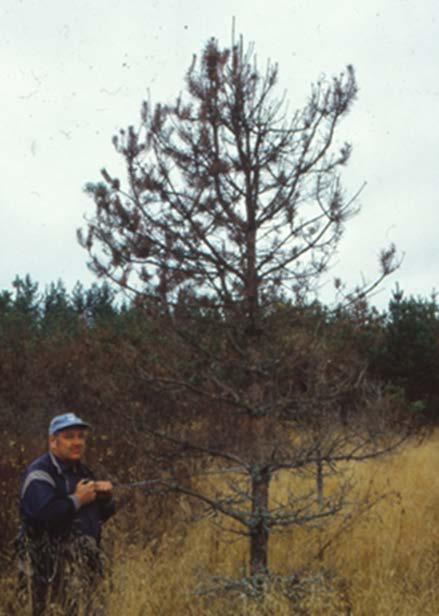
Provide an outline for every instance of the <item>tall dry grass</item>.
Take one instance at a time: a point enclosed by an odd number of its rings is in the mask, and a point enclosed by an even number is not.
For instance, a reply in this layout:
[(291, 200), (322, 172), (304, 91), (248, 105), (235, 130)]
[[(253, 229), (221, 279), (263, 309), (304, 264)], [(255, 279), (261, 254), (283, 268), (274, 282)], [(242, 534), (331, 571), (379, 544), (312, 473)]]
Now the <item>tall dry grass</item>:
[[(361, 509), (353, 508), (350, 517), (334, 519), (325, 530), (297, 528), (287, 534), (273, 534), (270, 545), (270, 568), (280, 575), (290, 575), (300, 569), (303, 583), (294, 601), (287, 598), (279, 585), (273, 584), (261, 599), (250, 598), (242, 592), (203, 594), (204, 589), (215, 584), (214, 577), (239, 577), (245, 574), (247, 566), (246, 541), (220, 531), (215, 520), (206, 520), (188, 525), (180, 520), (191, 516), (194, 506), (183, 498), (164, 527), (165, 531), (160, 540), (142, 545), (141, 534), (130, 533), (115, 519), (107, 530), (107, 549), (111, 554), (111, 566), (106, 581), (106, 612), (107, 616), (193, 615), (273, 615), (300, 614), (328, 616), (346, 614), (358, 616), (399, 615), (439, 615), (439, 433), (420, 444), (412, 444), (392, 457), (355, 465), (349, 468), (354, 483), (353, 498), (370, 503)], [(283, 476), (272, 485), (272, 496), (281, 501), (290, 487)], [(136, 502), (139, 528), (148, 527), (148, 519), (142, 518), (142, 501), (140, 497)], [(321, 559), (315, 558), (318, 548), (328, 543)], [(0, 589), (4, 594), (11, 587), (4, 578)], [(119, 516), (129, 515), (122, 510)]]
[[(309, 580), (306, 591), (294, 604), (275, 588), (268, 592), (262, 601), (248, 598), (244, 593), (209, 595), (196, 594), (201, 589), (213, 585), (212, 576), (240, 576), (246, 570), (246, 542), (223, 533), (214, 522), (206, 520), (188, 527), (178, 524), (165, 535), (159, 546), (139, 550), (136, 545), (126, 546), (121, 538), (116, 542), (111, 587), (108, 593), (108, 616), (130, 616), (176, 614), (309, 614), (326, 616), (351, 613), (357, 616), (394, 615), (439, 615), (439, 434), (427, 441), (407, 446), (403, 452), (386, 459), (379, 459), (350, 467), (354, 483), (354, 497), (369, 502), (362, 512), (354, 507), (351, 518), (334, 520), (325, 531), (296, 529), (290, 533), (273, 535), (270, 546), (270, 561), (272, 570), (285, 576), (304, 567), (303, 578)], [(281, 478), (273, 484), (273, 494), (280, 501), (287, 489), (285, 479)], [(319, 545), (330, 542), (321, 560), (315, 558)], [(189, 514), (190, 504), (185, 501), (183, 513)]]

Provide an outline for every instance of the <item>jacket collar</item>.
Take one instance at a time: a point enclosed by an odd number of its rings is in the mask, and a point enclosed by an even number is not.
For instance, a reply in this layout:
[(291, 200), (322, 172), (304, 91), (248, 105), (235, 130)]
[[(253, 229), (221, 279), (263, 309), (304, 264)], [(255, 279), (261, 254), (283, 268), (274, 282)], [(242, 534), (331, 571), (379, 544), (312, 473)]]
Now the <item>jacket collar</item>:
[(62, 474), (61, 463), (61, 461), (57, 459), (55, 455), (50, 451), (49, 452), (49, 456), (53, 465), (54, 465), (58, 473), (58, 474)]

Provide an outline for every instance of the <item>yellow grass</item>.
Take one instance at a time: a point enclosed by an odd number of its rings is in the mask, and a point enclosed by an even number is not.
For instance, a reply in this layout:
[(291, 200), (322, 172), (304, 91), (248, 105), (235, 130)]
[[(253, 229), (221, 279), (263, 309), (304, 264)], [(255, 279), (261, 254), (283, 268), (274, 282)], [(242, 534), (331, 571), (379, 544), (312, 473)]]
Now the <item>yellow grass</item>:
[[(401, 453), (392, 457), (358, 465), (353, 469), (357, 494), (362, 495), (368, 493), (371, 500), (381, 494), (389, 494), (374, 507), (352, 521), (345, 532), (337, 536), (337, 529), (344, 520), (337, 520), (325, 534), (318, 531), (306, 532), (300, 528), (287, 535), (274, 535), (270, 547), (270, 563), (273, 570), (282, 574), (290, 574), (310, 559), (315, 552), (319, 542), (335, 535), (334, 543), (326, 550), (323, 562), (310, 561), (305, 576), (320, 575), (321, 583), (310, 586), (309, 594), (302, 599), (300, 613), (276, 588), (269, 592), (262, 604), (243, 595), (203, 597), (194, 594), (201, 586), (209, 586), (209, 575), (231, 576), (240, 574), (246, 567), (246, 546), (244, 541), (231, 541), (210, 521), (204, 521), (188, 528), (177, 526), (165, 538), (154, 554), (150, 549), (139, 550), (136, 546), (126, 549), (120, 541), (116, 547), (117, 555), (114, 565), (108, 612), (109, 616), (163, 614), (301, 614), (324, 615), (350, 613), (357, 616), (394, 615), (439, 615), (439, 435), (420, 445), (410, 445)], [(273, 484), (273, 492), (280, 500), (287, 487), (283, 478)]]
[[(330, 527), (324, 531), (297, 529), (288, 534), (273, 536), (270, 545), (270, 569), (285, 576), (303, 567), (303, 579), (315, 580), (293, 605), (275, 585), (268, 591), (262, 601), (249, 598), (244, 594), (199, 595), (196, 591), (213, 584), (212, 576), (241, 576), (247, 567), (246, 542), (224, 534), (211, 519), (189, 525), (179, 522), (177, 514), (160, 542), (144, 547), (136, 540), (128, 545), (126, 533), (116, 533), (117, 523), (112, 521), (107, 531), (107, 546), (110, 536), (114, 537), (112, 570), (106, 580), (107, 616), (194, 615), (275, 615), (298, 614), (314, 616), (336, 616), (344, 614), (359, 616), (396, 615), (400, 616), (439, 615), (439, 433), (420, 445), (410, 444), (403, 452), (388, 458), (352, 466), (357, 496), (369, 495), (370, 501), (382, 494), (388, 495), (360, 516), (354, 512), (350, 521), (342, 518), (331, 521)], [(290, 487), (283, 476), (272, 484), (273, 496), (282, 501)], [(312, 558), (319, 544), (333, 537), (333, 541), (321, 561)], [(187, 516), (191, 511), (191, 504), (183, 499), (180, 513)], [(337, 535), (341, 524), (349, 525), (344, 532)]]

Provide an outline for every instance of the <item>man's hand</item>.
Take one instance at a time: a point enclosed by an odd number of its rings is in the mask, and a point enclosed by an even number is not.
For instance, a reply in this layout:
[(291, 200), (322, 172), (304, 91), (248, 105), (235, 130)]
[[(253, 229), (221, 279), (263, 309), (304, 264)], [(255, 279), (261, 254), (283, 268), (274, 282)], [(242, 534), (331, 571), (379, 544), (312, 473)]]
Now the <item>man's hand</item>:
[(85, 479), (86, 480), (80, 480), (77, 485), (74, 494), (77, 499), (81, 505), (85, 505), (92, 502), (96, 499), (96, 488), (95, 486), (96, 482)]
[(98, 481), (94, 482), (97, 495), (98, 498), (111, 498), (113, 489), (113, 484), (109, 481)]

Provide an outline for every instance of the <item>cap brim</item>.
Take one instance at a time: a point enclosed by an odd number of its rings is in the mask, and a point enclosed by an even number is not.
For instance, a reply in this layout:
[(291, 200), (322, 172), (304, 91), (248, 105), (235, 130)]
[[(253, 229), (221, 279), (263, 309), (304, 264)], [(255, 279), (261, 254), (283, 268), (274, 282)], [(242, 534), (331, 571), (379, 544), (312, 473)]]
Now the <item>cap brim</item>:
[(90, 429), (90, 424), (84, 423), (73, 423), (69, 424), (63, 425), (52, 430), (49, 434), (55, 434), (64, 430), (77, 427), (78, 428)]

